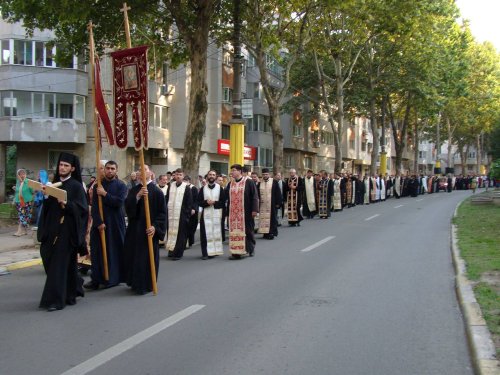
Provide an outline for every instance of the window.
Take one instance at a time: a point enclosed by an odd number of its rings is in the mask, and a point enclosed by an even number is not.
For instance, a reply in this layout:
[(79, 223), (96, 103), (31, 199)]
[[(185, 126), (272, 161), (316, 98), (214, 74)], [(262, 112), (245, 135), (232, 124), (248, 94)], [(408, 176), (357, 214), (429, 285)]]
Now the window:
[(25, 65), (33, 65), (32, 41), (14, 40), (14, 51), (13, 57), (14, 55), (13, 62), (14, 64)]
[(289, 154), (288, 154), (284, 156), (285, 162), (285, 167), (292, 167), (293, 165), (293, 156)]
[(224, 49), (223, 52), (223, 64), (227, 65), (232, 66), (232, 55), (228, 50)]
[(364, 153), (367, 149), (367, 142), (365, 141), (364, 140), (361, 144), (361, 151), (364, 151)]
[(231, 88), (225, 87), (223, 89), (222, 102), (225, 103), (232, 103), (232, 94), (233, 90)]
[(10, 62), (10, 57), (11, 55), (10, 51), (9, 40), (2, 40), (1, 43), (1, 63), (4, 64), (9, 64)]
[(42, 42), (35, 42), (35, 65), (38, 66), (43, 66), (44, 64), (44, 43)]
[(45, 48), (45, 66), (50, 67), (55, 66), (53, 58), (54, 57), (55, 47), (50, 47), (46, 45)]
[(249, 54), (248, 59), (248, 65), (246, 66), (251, 67), (255, 67), (256, 65), (256, 61), (255, 57), (251, 54)]
[(426, 158), (426, 151), (419, 151), (419, 159), (423, 159)]
[(39, 117), (45, 118), (49, 117), (56, 118), (63, 118), (85, 120), (85, 97), (71, 94), (37, 93), (22, 91), (5, 91), (1, 92), (2, 108), (2, 112), (3, 116), (10, 116)]
[(321, 143), (328, 145), (333, 145), (333, 133), (325, 131), (321, 131)]
[(167, 125), (168, 107), (158, 105), (154, 105), (154, 127), (156, 127), (166, 129)]
[(230, 138), (230, 126), (228, 125), (224, 125), (224, 124), (222, 125), (221, 138), (224, 139), (229, 140)]
[(310, 156), (305, 156), (304, 159), (304, 168), (307, 169), (312, 169), (313, 166), (311, 165), (313, 164), (312, 161), (312, 157)]
[(229, 164), (227, 163), (219, 162), (215, 162), (211, 161), (210, 163), (210, 167), (211, 171), (212, 169), (216, 171), (219, 174), (227, 174), (229, 169)]
[(251, 97), (261, 99), (261, 87), (260, 82), (255, 82), (257, 83), (252, 83), (252, 90), (253, 96)]
[(265, 148), (259, 147), (258, 148), (258, 157), (257, 159), (260, 167), (267, 167), (271, 168), (273, 165), (273, 151), (274, 150)]
[(476, 152), (474, 151), (470, 151), (468, 154), (468, 158), (471, 159), (477, 158), (476, 157)]
[(302, 137), (302, 132), (303, 126), (302, 128), (302, 124), (300, 121), (299, 123), (293, 122), (292, 127), (292, 135), (295, 137)]
[(270, 120), (268, 116), (260, 115), (254, 115), (252, 119), (249, 122), (249, 126), (248, 130), (251, 131), (255, 131), (266, 132), (270, 133), (272, 130), (270, 124)]

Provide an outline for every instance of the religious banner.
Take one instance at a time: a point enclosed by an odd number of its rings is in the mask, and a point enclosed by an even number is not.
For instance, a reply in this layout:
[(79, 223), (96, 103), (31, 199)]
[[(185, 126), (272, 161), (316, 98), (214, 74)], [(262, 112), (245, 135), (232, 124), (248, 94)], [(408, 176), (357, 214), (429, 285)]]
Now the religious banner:
[(147, 45), (138, 47), (121, 50), (111, 53), (113, 61), (114, 100), (115, 108), (115, 135), (116, 143), (119, 148), (126, 148), (128, 143), (128, 111), (130, 107), (132, 115), (132, 123), (134, 138), (134, 143), (136, 150), (144, 149), (148, 149), (148, 88), (147, 65)]
[(95, 100), (95, 109), (97, 116), (97, 125), (99, 129), (99, 136), (100, 134), (100, 123), (102, 122), (104, 127), (105, 133), (109, 144), (114, 146), (114, 140), (113, 133), (110, 120), (108, 115), (107, 110), (102, 91), (100, 77), (100, 64), (99, 59), (96, 54), (95, 61)]

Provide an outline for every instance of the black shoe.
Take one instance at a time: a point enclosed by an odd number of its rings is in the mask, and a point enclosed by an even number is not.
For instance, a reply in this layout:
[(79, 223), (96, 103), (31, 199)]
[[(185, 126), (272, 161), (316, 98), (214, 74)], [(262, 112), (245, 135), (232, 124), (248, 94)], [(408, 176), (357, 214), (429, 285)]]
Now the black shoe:
[(203, 260), (207, 260), (210, 258), (207, 256), (202, 256), (201, 259)]
[(93, 290), (98, 290), (99, 288), (99, 283), (97, 283), (93, 281), (90, 281), (86, 283), (82, 286), (86, 289)]
[(171, 257), (172, 262), (173, 261), (176, 261), (182, 259), (179, 257)]
[(296, 223), (298, 224), (296, 225), (300, 227), (300, 223)]
[(254, 255), (253, 251), (252, 253), (248, 253), (249, 258), (250, 257), (253, 257)]
[(52, 312), (57, 310), (61, 310), (63, 308), (58, 307), (55, 305), (50, 305), (47, 309), (48, 312)]

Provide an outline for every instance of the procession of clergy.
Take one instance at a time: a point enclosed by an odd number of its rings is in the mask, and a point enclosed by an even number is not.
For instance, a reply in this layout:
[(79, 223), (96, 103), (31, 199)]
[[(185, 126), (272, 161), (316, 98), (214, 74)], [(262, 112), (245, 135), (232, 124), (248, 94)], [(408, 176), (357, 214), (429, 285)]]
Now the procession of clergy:
[[(67, 200), (63, 201), (50, 195), (45, 196), (37, 235), (41, 244), (40, 251), (47, 277), (39, 307), (52, 312), (76, 303), (77, 297), (83, 297), (84, 289), (95, 290), (109, 288), (124, 283), (136, 294), (142, 295), (152, 291), (151, 271), (148, 247), (148, 236), (152, 239), (156, 277), (158, 277), (160, 246), (164, 246), (171, 261), (181, 260), (185, 250), (194, 244), (196, 228), (200, 228), (201, 259), (207, 260), (224, 254), (223, 246), (228, 226), (228, 240), (230, 259), (253, 257), (255, 253), (255, 233), (261, 233), (265, 239), (272, 240), (278, 236), (278, 228), (286, 218), (288, 226), (299, 226), (304, 217), (327, 219), (335, 212), (357, 205), (375, 203), (391, 197), (399, 198), (438, 191), (437, 177), (392, 177), (366, 176), (361, 180), (347, 173), (330, 175), (324, 170), (316, 174), (309, 169), (305, 177), (298, 176), (295, 170), (291, 169), (287, 178), (282, 179), (279, 172), (273, 178), (268, 169), (263, 169), (261, 178), (255, 173), (249, 174), (242, 165), (236, 164), (230, 167), (230, 178), (225, 187), (223, 177), (213, 170), (199, 177), (200, 189), (195, 187), (181, 169), (161, 175), (156, 182), (148, 165), (144, 167), (146, 185), (134, 173), (128, 185), (118, 178), (118, 164), (113, 161), (103, 161), (100, 170), (101, 186), (95, 183), (86, 188), (82, 181), (79, 159), (74, 155), (62, 152), (59, 158), (53, 183), (62, 183), (61, 188), (67, 192)], [(91, 280), (84, 284), (78, 270), (77, 258), (91, 257)], [(144, 199), (147, 194), (149, 202), (150, 227), (146, 227)], [(106, 243), (107, 273), (105, 272), (102, 240)], [(98, 198), (102, 203), (102, 213), (99, 209)]]

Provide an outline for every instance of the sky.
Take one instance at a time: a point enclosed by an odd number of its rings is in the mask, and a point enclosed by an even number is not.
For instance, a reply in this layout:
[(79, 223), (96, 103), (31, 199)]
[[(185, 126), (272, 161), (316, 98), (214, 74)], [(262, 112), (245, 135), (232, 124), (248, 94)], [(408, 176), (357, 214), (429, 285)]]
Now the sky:
[(500, 13), (500, 0), (456, 0), (456, 3), (460, 10), (462, 17), (469, 20), (472, 33), (478, 42), (483, 42), (487, 40), (493, 43), (493, 44), (500, 53), (500, 23), (499, 19)]

